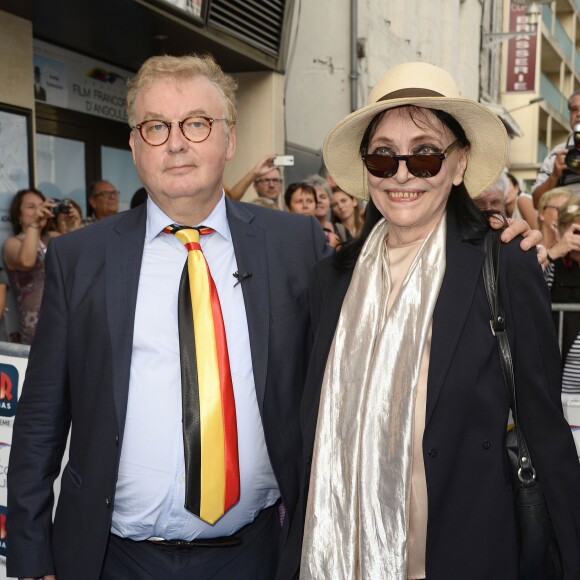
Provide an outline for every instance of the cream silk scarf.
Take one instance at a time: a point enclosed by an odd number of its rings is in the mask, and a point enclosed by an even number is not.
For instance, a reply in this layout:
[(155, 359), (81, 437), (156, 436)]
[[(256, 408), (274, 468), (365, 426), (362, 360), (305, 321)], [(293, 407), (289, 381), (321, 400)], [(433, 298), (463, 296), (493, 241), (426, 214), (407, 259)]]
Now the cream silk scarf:
[(419, 248), (388, 315), (386, 309), (391, 286), (386, 241), (388, 226), (384, 220), (378, 223), (369, 236), (358, 260), (342, 308), (326, 366), (322, 387), (305, 529), (301, 568), (301, 579), (377, 579), (402, 580), (407, 577), (407, 545), (415, 390), (419, 375), (422, 354), (445, 269), (445, 247), (446, 223), (444, 218)]

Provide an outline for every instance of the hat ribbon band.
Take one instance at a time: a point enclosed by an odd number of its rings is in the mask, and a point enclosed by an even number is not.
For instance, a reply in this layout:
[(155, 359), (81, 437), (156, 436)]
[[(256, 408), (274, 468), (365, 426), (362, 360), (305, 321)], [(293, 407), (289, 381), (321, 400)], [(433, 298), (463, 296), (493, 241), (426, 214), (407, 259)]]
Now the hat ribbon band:
[(407, 89), (401, 89), (387, 94), (380, 98), (377, 102), (394, 99), (403, 98), (428, 97), (443, 97), (445, 96), (435, 91), (427, 89), (415, 88), (409, 88)]

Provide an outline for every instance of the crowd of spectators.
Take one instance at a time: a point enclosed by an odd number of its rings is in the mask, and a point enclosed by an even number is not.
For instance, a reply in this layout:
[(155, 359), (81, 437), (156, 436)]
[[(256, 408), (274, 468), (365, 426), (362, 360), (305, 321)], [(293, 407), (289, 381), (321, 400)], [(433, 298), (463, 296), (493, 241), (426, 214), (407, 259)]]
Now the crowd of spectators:
[[(3, 248), (4, 269), (0, 269), (0, 340), (30, 345), (34, 337), (44, 286), (44, 260), (50, 238), (65, 234), (99, 221), (117, 213), (119, 208), (119, 192), (109, 180), (96, 180), (87, 187), (87, 216), (75, 200), (68, 198), (57, 200), (47, 198), (39, 189), (27, 188), (16, 193), (11, 203), (10, 212), (12, 235), (6, 239)], [(248, 201), (267, 208), (292, 212), (316, 217), (323, 229), (329, 245), (335, 249), (356, 237), (364, 222), (364, 208), (361, 202), (340, 189), (328, 174), (324, 177), (318, 174), (307, 175), (301, 182), (289, 184), (284, 190), (283, 169), (273, 164), (276, 153), (263, 156), (232, 188), (225, 187), (226, 194), (235, 199), (241, 199), (251, 187), (252, 193)], [(18, 329), (6, 329), (5, 317), (7, 292), (12, 292), (17, 308)], [(147, 200), (146, 188), (139, 188), (132, 197), (130, 205), (131, 209)]]
[[(554, 301), (579, 303), (580, 297), (580, 198), (572, 184), (580, 181), (580, 177), (565, 164), (565, 154), (571, 146), (573, 137), (571, 132), (567, 140), (553, 148), (543, 163), (529, 193), (523, 190), (519, 179), (506, 168), (494, 184), (473, 199), (481, 211), (502, 213), (506, 218), (523, 219), (531, 228), (541, 230), (546, 257), (543, 263), (544, 273)], [(269, 208), (316, 216), (326, 235), (329, 245), (337, 249), (343, 244), (359, 236), (363, 226), (365, 213), (364, 203), (342, 190), (323, 167), (320, 173), (303, 177), (300, 182), (292, 183), (285, 188), (283, 169), (274, 165), (275, 153), (264, 155), (232, 188), (226, 188), (226, 193), (235, 199), (243, 199)], [(565, 393), (580, 395), (580, 313), (567, 313), (565, 317), (563, 354)], [(580, 121), (580, 91), (575, 91), (568, 101), (570, 128)], [(565, 272), (569, 293), (562, 297), (560, 281)], [(578, 337), (578, 345), (573, 341)], [(556, 326), (559, 319), (555, 316)]]
[(228, 196), (237, 200), (243, 199), (254, 204), (274, 209), (315, 216), (319, 221), (326, 235), (330, 246), (336, 248), (356, 237), (361, 230), (364, 223), (364, 206), (360, 201), (340, 189), (324, 167), (321, 172), (326, 175), (312, 174), (304, 177), (301, 181), (292, 183), (284, 189), (284, 180), (283, 169), (275, 164), (276, 153), (270, 153), (259, 159), (254, 166), (233, 186), (224, 188)]
[[(74, 199), (66, 198), (57, 200), (48, 198), (37, 188), (28, 188), (18, 191), (10, 202), (9, 215), (13, 233), (5, 241), (3, 247), (3, 259), (4, 269), (0, 269), (0, 340), (30, 345), (34, 337), (44, 288), (45, 270), (44, 262), (48, 244), (52, 238), (68, 233), (117, 213), (119, 201), (119, 193), (109, 181), (97, 180), (90, 185), (87, 193), (88, 205), (93, 215), (84, 218), (82, 208)], [(17, 330), (8, 330), (5, 320), (6, 300), (8, 290), (13, 293), (17, 309)]]
[[(109, 180), (97, 180), (87, 187), (87, 215), (83, 217), (83, 210), (74, 199), (53, 200), (45, 198), (42, 192), (34, 188), (19, 191), (12, 200), (10, 215), (13, 233), (4, 243), (3, 252), (4, 269), (0, 269), (0, 340), (30, 344), (33, 339), (44, 286), (44, 259), (50, 238), (68, 233), (117, 213), (119, 208), (119, 192)], [(575, 251), (580, 257), (580, 228), (562, 221), (578, 203), (574, 188), (563, 184), (576, 182), (576, 175), (565, 165), (565, 154), (572, 140), (572, 132), (565, 143), (557, 145), (547, 156), (529, 193), (523, 191), (517, 177), (506, 170), (489, 188), (473, 200), (482, 211), (500, 212), (508, 218), (520, 218), (541, 231), (547, 254), (545, 272), (553, 297), (562, 268), (576, 268)], [(284, 186), (284, 169), (274, 164), (277, 153), (267, 153), (231, 187), (223, 186), (228, 196), (275, 210), (287, 211), (315, 217), (325, 233), (329, 245), (335, 249), (359, 236), (364, 224), (365, 208), (363, 202), (342, 190), (323, 167), (320, 174), (305, 175), (300, 181)], [(18, 329), (8, 332), (4, 318), (7, 292), (12, 292), (18, 308)], [(575, 91), (568, 101), (571, 127), (580, 120), (580, 91)], [(129, 207), (133, 208), (147, 200), (147, 191), (142, 188), (135, 192)], [(572, 326), (580, 331), (580, 314), (566, 314), (566, 331)], [(580, 369), (580, 343), (578, 355)]]
[[(580, 197), (579, 193), (580, 175), (566, 160), (567, 152), (574, 147), (574, 137), (572, 131), (565, 141), (555, 146), (544, 159), (531, 190), (537, 225), (543, 236), (543, 243), (547, 250), (547, 264), (544, 269), (544, 275), (550, 292), (555, 326), (558, 329), (562, 359), (562, 399), (577, 399), (580, 395), (580, 301)], [(572, 130), (576, 124), (580, 122), (580, 91), (575, 91), (568, 100), (569, 123)], [(522, 213), (529, 221), (531, 212), (527, 198), (522, 207)]]

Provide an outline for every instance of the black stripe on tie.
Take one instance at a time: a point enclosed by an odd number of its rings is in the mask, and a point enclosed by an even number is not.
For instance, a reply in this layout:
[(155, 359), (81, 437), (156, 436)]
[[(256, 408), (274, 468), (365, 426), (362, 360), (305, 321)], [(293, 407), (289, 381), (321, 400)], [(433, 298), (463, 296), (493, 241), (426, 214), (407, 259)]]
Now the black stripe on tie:
[(185, 509), (200, 517), (201, 475), (201, 441), (198, 380), (192, 310), (187, 258), (180, 281), (178, 300), (178, 319), (181, 369), (182, 393), (182, 412), (186, 479), (185, 484)]

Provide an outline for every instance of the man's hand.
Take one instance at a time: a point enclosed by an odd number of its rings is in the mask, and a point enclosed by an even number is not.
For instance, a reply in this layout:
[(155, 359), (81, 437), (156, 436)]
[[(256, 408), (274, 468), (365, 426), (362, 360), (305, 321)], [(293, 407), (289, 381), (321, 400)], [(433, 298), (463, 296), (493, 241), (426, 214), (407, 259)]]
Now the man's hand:
[(563, 150), (558, 152), (554, 159), (554, 167), (552, 172), (552, 176), (557, 183), (562, 176), (564, 171), (567, 167), (565, 162), (565, 158), (568, 150)]
[(262, 158), (254, 167), (252, 171), (254, 178), (259, 178), (264, 175), (270, 172), (275, 167), (273, 163), (274, 158), (278, 155), (275, 153), (271, 153)]
[(566, 168), (565, 159), (568, 150), (563, 146), (562, 149), (557, 152), (554, 158), (554, 163), (552, 172), (543, 183), (539, 185), (532, 191), (533, 203), (536, 209), (542, 195), (548, 191), (558, 186), (559, 181), (563, 174), (563, 172)]
[(270, 172), (275, 167), (273, 161), (277, 154), (275, 153), (270, 153), (259, 160), (253, 168), (248, 172), (233, 186), (226, 189), (228, 195), (235, 200), (240, 200), (253, 182)]
[[(507, 219), (509, 226), (502, 232), (501, 237), (502, 242), (507, 243), (515, 238), (516, 236), (521, 235), (525, 238), (520, 243), (521, 250), (528, 251), (541, 243), (543, 237), (540, 231), (530, 228), (529, 224), (524, 220), (520, 219)], [(490, 225), (497, 229), (498, 225), (497, 220), (490, 220)], [(540, 265), (545, 260), (540, 251), (538, 258)]]

